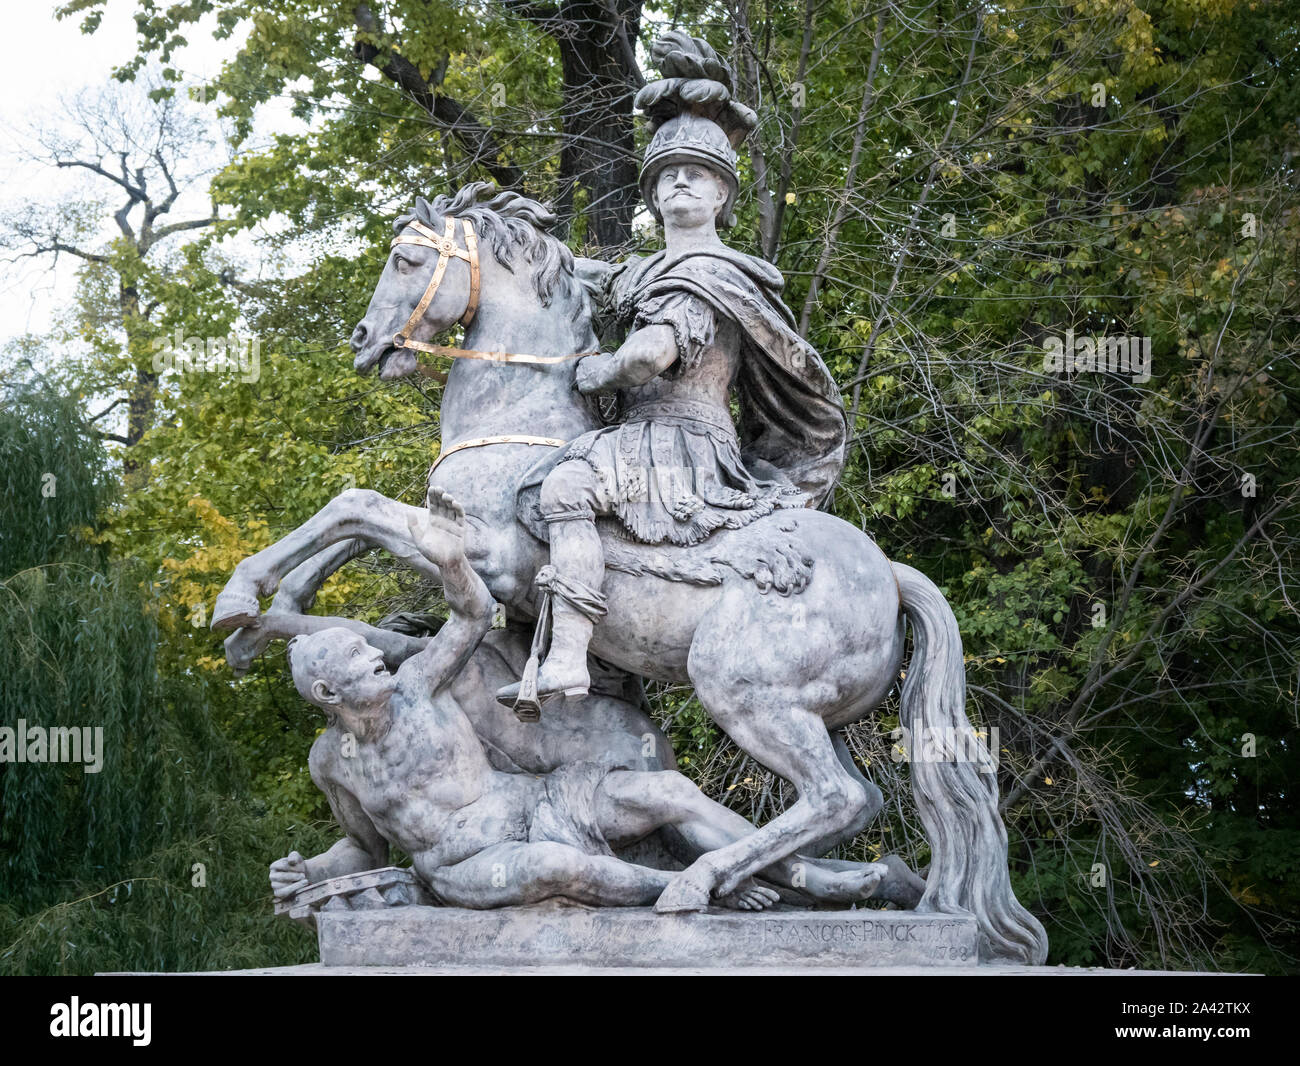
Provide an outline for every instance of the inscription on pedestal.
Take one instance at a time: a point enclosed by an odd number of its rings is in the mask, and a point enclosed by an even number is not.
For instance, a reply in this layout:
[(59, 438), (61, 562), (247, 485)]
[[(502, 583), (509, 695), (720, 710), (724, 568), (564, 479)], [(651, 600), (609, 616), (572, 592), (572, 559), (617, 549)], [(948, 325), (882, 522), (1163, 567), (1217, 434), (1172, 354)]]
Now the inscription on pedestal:
[(322, 913), (318, 916), (321, 961), (329, 966), (474, 965), (548, 965), (705, 967), (766, 966), (959, 966), (977, 963), (977, 930), (973, 917), (874, 911), (823, 912), (781, 912), (762, 915), (719, 913), (662, 916), (643, 908), (595, 909), (545, 905), (485, 911), (420, 906), (381, 911)]
[(760, 937), (765, 947), (814, 947), (836, 944), (850, 950), (857, 947), (876, 952), (896, 953), (900, 947), (910, 955), (920, 954), (922, 962), (974, 962), (974, 952), (971, 920), (921, 916), (913, 919), (891, 916), (881, 919), (820, 918), (814, 917), (796, 920), (775, 916), (756, 916), (751, 936)]

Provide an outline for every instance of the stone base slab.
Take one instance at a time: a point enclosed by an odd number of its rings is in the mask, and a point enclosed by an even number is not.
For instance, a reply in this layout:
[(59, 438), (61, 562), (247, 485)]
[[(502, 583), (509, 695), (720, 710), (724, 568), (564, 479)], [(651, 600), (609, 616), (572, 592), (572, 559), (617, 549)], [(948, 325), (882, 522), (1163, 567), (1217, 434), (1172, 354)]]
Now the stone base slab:
[(459, 966), (644, 968), (831, 967), (969, 967), (977, 963), (977, 926), (973, 917), (872, 910), (838, 911), (784, 910), (760, 914), (717, 911), (701, 914), (659, 915), (649, 908), (593, 908), (544, 904), (486, 911), (424, 906), (406, 906), (380, 910), (320, 912), (317, 916), (321, 963), (326, 967), (398, 967)]

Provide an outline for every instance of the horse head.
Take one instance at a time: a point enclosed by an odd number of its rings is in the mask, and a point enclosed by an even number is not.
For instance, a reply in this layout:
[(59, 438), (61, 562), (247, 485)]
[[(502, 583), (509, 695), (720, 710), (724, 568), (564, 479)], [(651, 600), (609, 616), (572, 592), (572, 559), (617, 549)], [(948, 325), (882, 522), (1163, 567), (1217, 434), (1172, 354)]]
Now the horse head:
[[(574, 274), (574, 257), (568, 248), (548, 232), (558, 219), (546, 206), (514, 192), (499, 192), (488, 182), (472, 182), (452, 196), (437, 196), (432, 203), (418, 197), (412, 211), (396, 219), (390, 253), (366, 313), (351, 335), (355, 370), (364, 374), (378, 364), (382, 379), (402, 378), (417, 369), (414, 351), (459, 322), (466, 326), (465, 343), (505, 351), (520, 343), (578, 350), (591, 334), (587, 297)], [(480, 255), (480, 241), (491, 254)]]

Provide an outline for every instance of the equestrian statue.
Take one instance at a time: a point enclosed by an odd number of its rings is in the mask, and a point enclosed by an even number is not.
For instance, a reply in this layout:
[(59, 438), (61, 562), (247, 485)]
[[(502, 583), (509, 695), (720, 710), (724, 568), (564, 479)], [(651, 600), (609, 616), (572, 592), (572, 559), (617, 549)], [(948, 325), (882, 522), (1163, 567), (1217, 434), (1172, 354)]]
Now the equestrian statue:
[[(825, 510), (845, 463), (847, 428), (841, 396), (821, 356), (797, 333), (777, 268), (722, 243), (740, 187), (736, 155), (757, 117), (733, 96), (731, 70), (706, 43), (674, 30), (652, 48), (662, 74), (635, 97), (652, 130), (639, 181), (646, 207), (663, 228), (664, 250), (613, 264), (578, 258), (549, 232), (558, 219), (540, 202), (478, 182), (415, 206), (395, 222), (393, 244), (367, 311), (351, 337), (356, 371), (391, 380), (432, 371), (427, 357), (450, 358), (440, 412), (442, 443), (421, 508), (363, 489), (346, 490), (284, 539), (242, 561), (217, 600), (213, 626), (236, 631), (226, 641), (228, 660), (240, 671), (275, 638), (296, 636), (292, 670), (303, 695), (342, 721), (349, 691), (330, 682), (353, 651), (411, 686), (410, 705), (459, 737), (468, 764), (420, 763), (440, 783), (397, 777), (399, 785), (468, 812), (500, 800), (516, 828), (447, 845), (436, 826), (394, 822), (389, 833), (356, 787), (342, 788), (336, 759), (320, 780), (327, 793), (352, 795), (340, 820), (423, 856), (414, 869), (427, 886), (468, 906), (495, 907), (557, 893), (605, 905), (651, 901), (659, 913), (702, 912), (715, 905), (764, 907), (792, 888), (791, 862), (818, 863), (812, 902), (872, 900), (926, 912), (976, 917), (982, 960), (1041, 964), (1048, 948), (1043, 927), (1014, 897), (993, 757), (974, 735), (966, 711), (962, 643), (955, 616), (938, 587), (916, 569), (887, 559), (868, 534)], [(691, 685), (704, 709), (743, 751), (794, 786), (798, 800), (759, 828), (738, 820), (676, 780), (669, 744), (649, 719), (640, 679)], [(440, 637), (308, 614), (318, 586), (350, 558), (379, 547), (445, 589), (455, 617), (471, 584), (474, 622), (434, 678), (419, 664)], [(864, 865), (818, 858), (868, 830), (884, 797), (853, 760), (838, 731), (875, 713), (901, 679), (901, 722), (920, 744), (909, 760), (915, 802), (931, 849), (923, 880), (895, 855)], [(578, 821), (593, 830), (572, 865), (531, 881), (533, 895), (505, 897), (450, 871), (486, 850), (541, 842), (525, 813), (581, 780)], [(592, 858), (653, 833), (685, 868), (631, 873)], [(303, 872), (283, 859), (272, 883), (302, 887)], [(489, 597), (508, 620), (505, 630), (482, 625)], [(427, 709), (454, 690), (462, 719)], [(492, 774), (561, 775), (517, 786)], [(437, 342), (458, 323), (465, 328), (459, 347)], [(912, 654), (902, 675), (909, 625)]]

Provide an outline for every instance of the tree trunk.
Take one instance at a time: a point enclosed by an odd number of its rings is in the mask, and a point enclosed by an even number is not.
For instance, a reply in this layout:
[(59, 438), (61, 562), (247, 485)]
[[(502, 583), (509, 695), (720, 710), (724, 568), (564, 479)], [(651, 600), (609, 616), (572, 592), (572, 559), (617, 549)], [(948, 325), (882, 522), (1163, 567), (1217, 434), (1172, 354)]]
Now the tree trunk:
[(636, 89), (644, 83), (633, 53), (641, 19), (641, 0), (613, 0), (608, 5), (592, 0), (577, 0), (563, 5), (560, 19), (547, 22), (545, 28), (557, 41), (563, 71), (561, 177), (557, 206), (565, 227), (580, 214), (585, 221), (584, 241), (595, 248), (616, 249), (630, 242), (632, 222), (639, 198), (632, 104)]
[(134, 448), (154, 423), (158, 377), (153, 371), (151, 363), (146, 363), (141, 353), (146, 346), (140, 327), (145, 323), (140, 307), (139, 294), (134, 285), (123, 283), (119, 289), (119, 304), (122, 326), (126, 336), (127, 351), (136, 362), (134, 380), (129, 387), (128, 412), (126, 439), (127, 449), (124, 454), (124, 472), (129, 483), (138, 484), (147, 481), (147, 470), (143, 470), (135, 455)]

